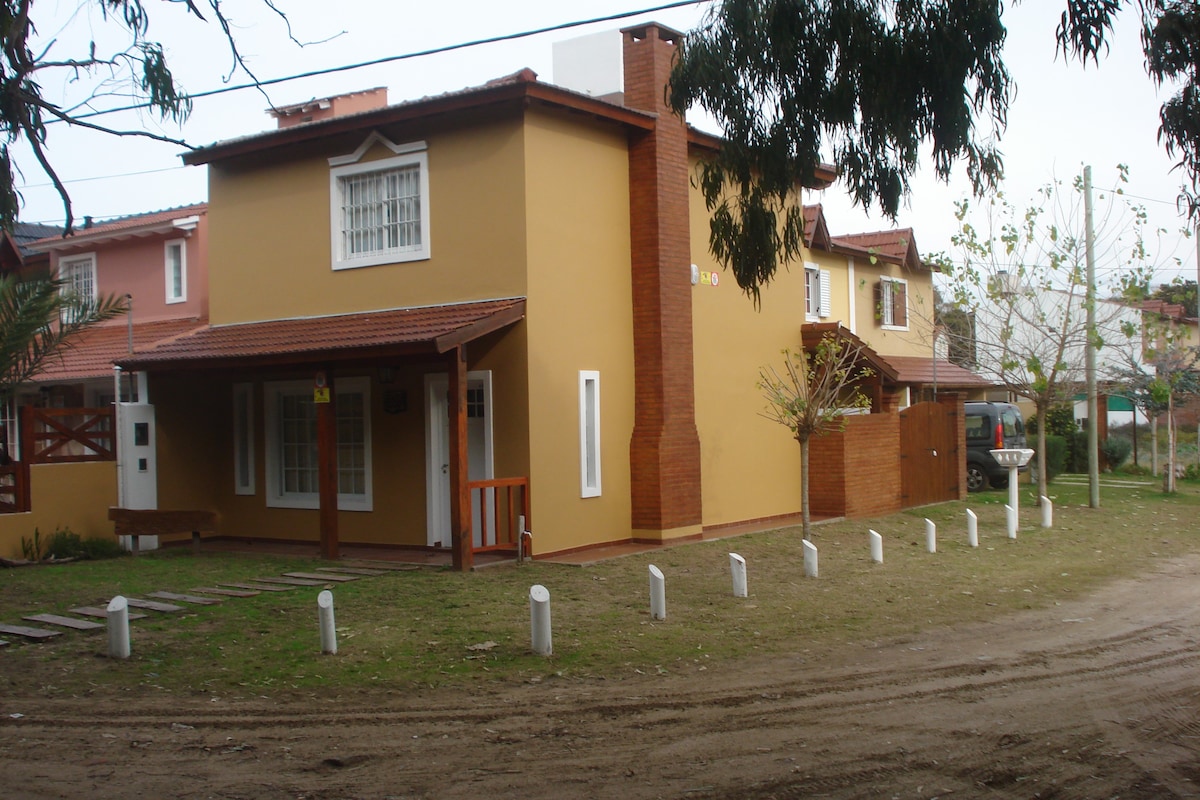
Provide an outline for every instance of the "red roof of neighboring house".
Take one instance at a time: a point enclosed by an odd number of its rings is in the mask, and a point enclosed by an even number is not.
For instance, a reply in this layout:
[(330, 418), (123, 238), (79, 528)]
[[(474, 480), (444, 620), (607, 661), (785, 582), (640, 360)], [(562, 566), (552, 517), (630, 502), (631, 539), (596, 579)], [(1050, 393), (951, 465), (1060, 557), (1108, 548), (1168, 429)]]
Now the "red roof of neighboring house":
[(916, 247), (912, 228), (902, 228), (893, 230), (854, 234), (831, 237), (833, 249), (853, 255), (874, 256), (882, 260), (903, 265), (916, 270), (924, 267)]
[(975, 373), (946, 360), (936, 360), (921, 356), (878, 356), (895, 370), (899, 383), (927, 386), (937, 385), (948, 389), (959, 388), (985, 388), (994, 385), (989, 381)]
[[(126, 324), (107, 324), (91, 327), (79, 335), (59, 358), (49, 361), (34, 380), (38, 382), (78, 381), (95, 378), (112, 377), (115, 360), (129, 353), (129, 330)], [(189, 318), (137, 323), (133, 325), (134, 349), (143, 348), (202, 327), (201, 320), (194, 318)]]
[(1175, 304), (1160, 300), (1151, 299), (1142, 301), (1141, 306), (1141, 310), (1147, 312), (1155, 313), (1172, 320), (1181, 321), (1187, 320), (1183, 304)]
[(55, 235), (37, 240), (29, 245), (32, 249), (43, 251), (81, 246), (98, 241), (148, 235), (163, 231), (169, 231), (177, 220), (187, 219), (207, 212), (207, 203), (198, 203), (189, 205), (117, 218), (88, 226), (76, 226), (70, 236)]
[(316, 362), (339, 357), (375, 357), (394, 355), (438, 354), (523, 319), (525, 312), (525, 298), (504, 299), (316, 317), (286, 319), (204, 327), (117, 360), (122, 367), (141, 370), (192, 368), (273, 362), (287, 363)]

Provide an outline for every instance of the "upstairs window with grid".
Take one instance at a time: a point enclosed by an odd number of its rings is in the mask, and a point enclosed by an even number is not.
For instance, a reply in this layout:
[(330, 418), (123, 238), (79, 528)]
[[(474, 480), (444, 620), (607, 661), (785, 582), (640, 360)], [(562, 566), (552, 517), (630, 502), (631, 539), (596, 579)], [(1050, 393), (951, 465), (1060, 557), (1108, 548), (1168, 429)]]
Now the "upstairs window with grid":
[[(61, 290), (62, 294), (73, 299), (78, 303), (91, 304), (96, 300), (96, 264), (94, 254), (59, 260), (58, 271), (59, 277), (63, 284)], [(68, 308), (63, 311), (63, 321), (74, 321), (75, 314), (79, 313), (78, 308)]]
[(386, 160), (340, 166), (332, 170), (333, 269), (341, 269), (429, 258), (428, 181), (425, 152), (420, 152)]

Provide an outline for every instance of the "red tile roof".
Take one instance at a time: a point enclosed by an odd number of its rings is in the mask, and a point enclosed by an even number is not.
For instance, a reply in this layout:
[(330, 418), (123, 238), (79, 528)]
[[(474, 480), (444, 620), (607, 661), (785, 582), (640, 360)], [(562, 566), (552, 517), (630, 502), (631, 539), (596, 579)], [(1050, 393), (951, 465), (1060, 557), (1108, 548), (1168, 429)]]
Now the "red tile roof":
[[(128, 354), (128, 326), (122, 323), (96, 326), (84, 331), (60, 357), (47, 363), (44, 369), (34, 379), (39, 382), (80, 381), (93, 378), (112, 377), (115, 359)], [(175, 337), (204, 326), (199, 318), (189, 318), (137, 323), (133, 327), (134, 349), (147, 347), (161, 341)]]
[(918, 269), (924, 266), (917, 250), (913, 232), (911, 228), (836, 236), (831, 237), (832, 246), (836, 249), (853, 254), (872, 255), (883, 260), (907, 266), (913, 269)]
[[(900, 383), (915, 385), (932, 386), (935, 382), (934, 359), (918, 356), (901, 356), (881, 355), (880, 358), (888, 363), (895, 371)], [(979, 375), (948, 361), (938, 359), (936, 363), (936, 382), (939, 387), (950, 388), (984, 388), (994, 385)]]
[(204, 327), (118, 360), (123, 368), (154, 370), (261, 363), (304, 363), (337, 358), (440, 353), (521, 320), (525, 313), (525, 298), (505, 299), (317, 317), (276, 320)]
[(169, 225), (173, 221), (207, 213), (207, 203), (199, 203), (189, 205), (117, 218), (86, 227), (76, 225), (70, 237), (63, 237), (60, 230), (54, 235), (32, 242), (29, 246), (36, 250), (46, 250), (73, 246), (77, 242), (81, 245), (92, 241), (138, 235), (139, 231), (145, 235), (145, 230)]

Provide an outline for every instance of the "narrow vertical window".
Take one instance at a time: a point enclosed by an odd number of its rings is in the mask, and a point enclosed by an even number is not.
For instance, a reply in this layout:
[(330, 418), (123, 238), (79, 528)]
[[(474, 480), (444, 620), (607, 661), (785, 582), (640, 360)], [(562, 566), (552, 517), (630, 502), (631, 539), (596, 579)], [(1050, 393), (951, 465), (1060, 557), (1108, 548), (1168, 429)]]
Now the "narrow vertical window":
[(601, 493), (600, 418), (600, 380), (598, 371), (580, 371), (580, 432), (581, 454), (581, 497), (599, 497)]
[(60, 259), (58, 265), (58, 277), (62, 283), (61, 293), (72, 300), (76, 304), (63, 310), (63, 321), (72, 322), (80, 312), (80, 306), (88, 306), (97, 300), (96, 258), (94, 253), (80, 256)]
[(165, 243), (165, 274), (166, 300), (167, 304), (184, 302), (186, 298), (186, 257), (185, 240), (173, 240)]
[(251, 495), (255, 494), (254, 452), (253, 383), (234, 384), (233, 405), (234, 454), (235, 493), (241, 495)]
[(814, 265), (806, 264), (804, 273), (805, 281), (805, 315), (807, 319), (812, 320), (818, 318), (820, 310), (821, 286), (821, 277), (819, 269)]

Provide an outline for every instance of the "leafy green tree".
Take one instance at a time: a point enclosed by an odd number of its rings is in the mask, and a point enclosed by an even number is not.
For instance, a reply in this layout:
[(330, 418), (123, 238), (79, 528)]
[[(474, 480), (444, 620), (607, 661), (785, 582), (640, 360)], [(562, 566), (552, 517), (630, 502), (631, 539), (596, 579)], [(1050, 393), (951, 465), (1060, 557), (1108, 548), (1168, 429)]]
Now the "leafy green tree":
[[(796, 188), (817, 186), (818, 169), (827, 161), (837, 168), (855, 202), (894, 217), (926, 145), (931, 148), (934, 174), (946, 181), (957, 163), (963, 163), (977, 197), (994, 188), (1004, 169), (998, 145), (1013, 93), (1001, 52), (1006, 36), (1000, 0), (721, 0), (681, 45), (670, 83), (670, 101), (678, 113), (698, 104), (723, 128), (725, 143), (717, 155), (703, 165), (699, 183), (711, 213), (710, 250), (754, 301), (779, 267), (799, 257), (804, 224)], [(1060, 52), (1084, 62), (1100, 58), (1119, 12), (1133, 6), (1141, 14), (1148, 74), (1156, 85), (1179, 89), (1162, 105), (1160, 138), (1191, 185), (1183, 193), (1193, 216), (1200, 216), (1200, 78), (1195, 54), (1200, 51), (1200, 6), (1193, 0), (1067, 0), (1057, 34)]]
[[(185, 121), (193, 105), (170, 71), (163, 43), (149, 38), (150, 16), (146, 0), (74, 0), (79, 9), (71, 24), (87, 25), (89, 11), (99, 10), (102, 21), (97, 25), (122, 33), (120, 45), (106, 52), (96, 42), (111, 38), (94, 32), (88, 51), (80, 53), (62, 53), (63, 46), (56, 39), (32, 49), (40, 11), (48, 18), (56, 7), (44, 0), (0, 0), (0, 134), (0, 227), (9, 229), (18, 218), (21, 201), (15, 182), (17, 168), (9, 147), (22, 139), (28, 143), (40, 168), (44, 171), (62, 199), (66, 218), (65, 232), (72, 230), (73, 216), (70, 195), (54, 168), (48, 143), (51, 122), (59, 122), (121, 136), (137, 136), (188, 146), (181, 140), (143, 129), (119, 130), (94, 121), (88, 101), (67, 108), (46, 97), (42, 86), (48, 82), (76, 82), (85, 76), (100, 76), (101, 86), (96, 95), (116, 95), (133, 100), (133, 107), (143, 104), (163, 120)], [(240, 69), (257, 82), (238, 49), (232, 26), (222, 0), (171, 0), (182, 3), (198, 21), (218, 24), (227, 41), (234, 70)], [(274, 6), (274, 0), (252, 0), (264, 4), (286, 21), (286, 17)]]
[(10, 275), (0, 276), (0, 405), (11, 401), (19, 387), (33, 378), (50, 363), (61, 355), (86, 328), (93, 324), (119, 316), (127, 310), (124, 298), (106, 297), (94, 300), (69, 292), (63, 282), (56, 279), (41, 279), (21, 281)]
[(785, 349), (782, 373), (773, 368), (760, 369), (759, 387), (769, 404), (763, 416), (786, 427), (801, 446), (801, 490), (803, 539), (811, 539), (811, 520), (809, 498), (809, 448), (811, 438), (844, 429), (846, 410), (870, 408), (870, 399), (856, 387), (860, 382), (874, 373), (861, 362), (862, 346), (853, 344), (850, 340), (828, 332), (812, 350), (795, 353)]
[(1169, 283), (1161, 284), (1155, 289), (1148, 293), (1148, 299), (1160, 300), (1168, 303), (1181, 305), (1185, 315), (1195, 318), (1197, 314), (1197, 285), (1195, 280), (1186, 280), (1176, 277)]

